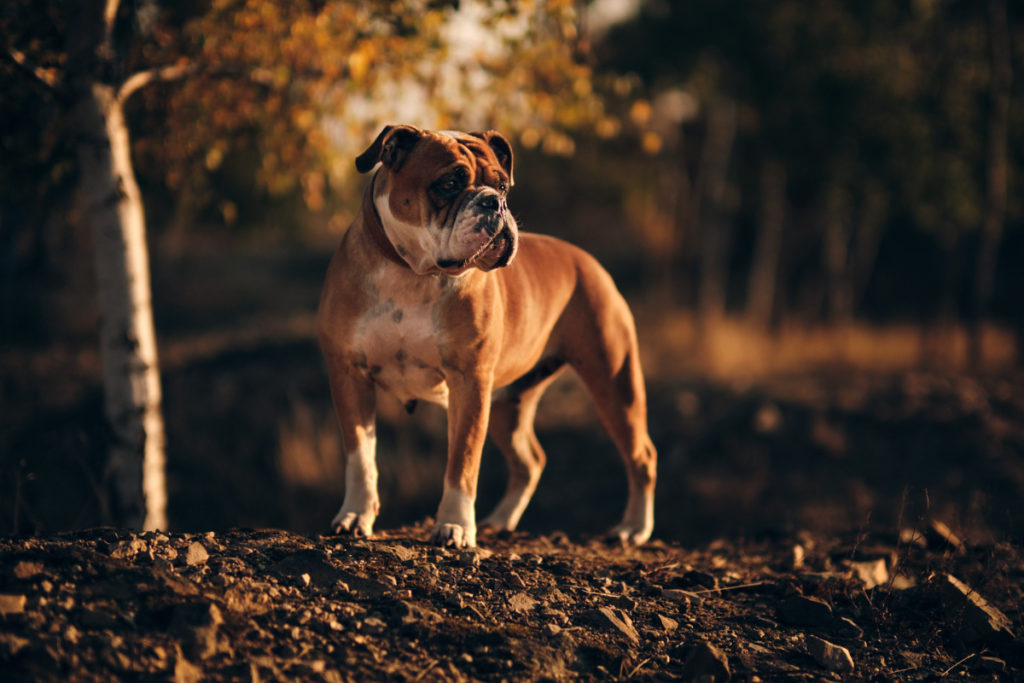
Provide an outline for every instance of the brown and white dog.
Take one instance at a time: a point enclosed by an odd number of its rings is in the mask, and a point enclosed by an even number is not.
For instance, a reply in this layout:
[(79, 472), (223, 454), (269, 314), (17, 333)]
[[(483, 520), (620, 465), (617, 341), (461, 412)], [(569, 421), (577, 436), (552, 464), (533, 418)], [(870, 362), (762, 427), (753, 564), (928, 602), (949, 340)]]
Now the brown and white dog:
[(539, 397), (565, 365), (573, 367), (593, 395), (600, 418), (625, 460), (629, 487), (625, 514), (610, 534), (629, 543), (643, 543), (652, 535), (656, 453), (647, 432), (645, 391), (632, 315), (606, 271), (586, 252), (556, 238), (520, 233), (505, 201), (512, 183), (513, 157), (509, 141), (499, 133), (434, 132), (400, 124), (386, 127), (355, 163), (363, 174), (380, 165), (365, 193), (362, 208), (331, 261), (320, 300), (318, 334), (346, 452), (346, 484), (343, 505), (331, 523), (334, 532), (370, 536), (379, 508), (375, 454), (375, 391), (378, 386), (409, 406), (422, 399), (445, 405), (448, 412), (448, 455), (443, 494), (431, 540), (440, 545), (475, 546), (477, 529), (474, 507), (482, 448), (488, 432), (508, 461), (509, 477), (506, 494), (482, 525), (514, 530), (535, 489), (546, 459), (532, 428)]

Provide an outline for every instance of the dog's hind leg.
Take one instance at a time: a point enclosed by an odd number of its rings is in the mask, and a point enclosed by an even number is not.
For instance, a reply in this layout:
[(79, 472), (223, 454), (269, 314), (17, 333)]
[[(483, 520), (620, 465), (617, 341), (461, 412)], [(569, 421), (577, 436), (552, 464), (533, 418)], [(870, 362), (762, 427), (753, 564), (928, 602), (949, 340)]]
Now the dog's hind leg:
[[(621, 522), (610, 530), (609, 535), (627, 543), (640, 544), (648, 540), (653, 530), (654, 518), (654, 491), (656, 479), (657, 455), (648, 433), (646, 395), (633, 319), (624, 301), (615, 291), (600, 299), (611, 304), (600, 308), (580, 307), (575, 310), (577, 335), (581, 329), (594, 336), (595, 343), (573, 345), (571, 356), (567, 358), (591, 393), (602, 423), (612, 438), (625, 463), (628, 480), (628, 494), (626, 508)], [(596, 283), (611, 287), (610, 278), (601, 278)]]
[(530, 371), (519, 380), (495, 393), (491, 407), (489, 436), (505, 456), (508, 468), (508, 481), (505, 494), (491, 514), (482, 521), (481, 525), (503, 530), (515, 529), (534, 492), (546, 462), (546, 456), (534, 432), (534, 420), (538, 403), (543, 393), (561, 370), (563, 362), (554, 358), (543, 359)]

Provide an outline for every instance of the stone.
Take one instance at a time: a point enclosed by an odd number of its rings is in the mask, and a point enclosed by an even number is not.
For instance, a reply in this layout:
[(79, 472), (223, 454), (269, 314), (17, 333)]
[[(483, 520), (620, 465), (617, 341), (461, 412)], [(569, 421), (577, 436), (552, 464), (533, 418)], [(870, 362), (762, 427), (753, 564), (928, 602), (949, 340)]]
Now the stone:
[(26, 595), (14, 595), (2, 594), (0, 597), (0, 615), (4, 615), (19, 614), (24, 612), (27, 600)]
[(522, 613), (528, 612), (537, 605), (537, 600), (527, 593), (523, 592), (519, 592), (509, 597), (508, 602), (509, 607), (513, 612)]
[(806, 635), (805, 642), (808, 652), (820, 666), (830, 671), (841, 673), (850, 673), (854, 671), (855, 666), (851, 655), (848, 649), (812, 635)]
[(864, 584), (864, 588), (868, 590), (888, 583), (890, 577), (885, 559), (879, 558), (874, 560), (851, 562), (849, 566), (853, 572), (854, 576)]
[(700, 681), (704, 683), (719, 683), (731, 680), (731, 673), (729, 668), (728, 659), (722, 651), (706, 641), (702, 641), (690, 649), (683, 666), (682, 677), (683, 681)]
[(681, 609), (685, 610), (691, 606), (700, 606), (704, 600), (701, 597), (691, 592), (678, 589), (665, 589), (661, 592), (661, 596), (680, 605)]
[(187, 549), (185, 561), (188, 566), (196, 566), (205, 563), (209, 558), (209, 554), (205, 547), (200, 542), (192, 542)]
[(1012, 640), (1014, 636), (1009, 618), (997, 608), (988, 603), (980, 594), (950, 574), (941, 574), (936, 580), (944, 603), (949, 611), (950, 620), (959, 621), (959, 635), (966, 643), (1002, 641)]
[(834, 621), (833, 611), (829, 604), (820, 599), (797, 595), (785, 598), (778, 604), (777, 611), (778, 618), (788, 624), (796, 626), (806, 626), (824, 628), (831, 626)]
[(675, 630), (679, 626), (678, 621), (672, 619), (658, 613), (657, 618), (659, 623), (662, 629), (666, 632), (670, 632)]
[(172, 619), (172, 630), (178, 633), (190, 656), (200, 659), (206, 659), (218, 652), (218, 628), (224, 621), (221, 612), (215, 604), (210, 603), (195, 602), (181, 604), (175, 607)]

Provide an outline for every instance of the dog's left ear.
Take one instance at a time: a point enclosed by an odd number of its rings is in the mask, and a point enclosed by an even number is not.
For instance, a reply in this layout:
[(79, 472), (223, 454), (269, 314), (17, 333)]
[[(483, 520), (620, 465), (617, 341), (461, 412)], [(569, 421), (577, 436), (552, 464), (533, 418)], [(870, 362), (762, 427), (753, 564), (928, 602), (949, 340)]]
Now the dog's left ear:
[(485, 141), (494, 152), (501, 166), (508, 173), (510, 186), (514, 185), (513, 176), (513, 155), (510, 143), (507, 138), (497, 131), (489, 130), (491, 131), (475, 132), (471, 134)]
[(397, 171), (408, 153), (422, 137), (422, 131), (411, 125), (386, 125), (371, 145), (355, 159), (356, 169), (361, 173), (365, 173), (371, 170), (380, 162)]

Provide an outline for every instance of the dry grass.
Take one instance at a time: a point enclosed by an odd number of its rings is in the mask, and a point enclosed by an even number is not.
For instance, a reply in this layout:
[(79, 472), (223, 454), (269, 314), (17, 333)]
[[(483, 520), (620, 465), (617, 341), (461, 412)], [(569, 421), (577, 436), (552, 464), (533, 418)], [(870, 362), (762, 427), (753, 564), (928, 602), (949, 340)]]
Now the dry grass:
[[(857, 322), (841, 326), (809, 325), (791, 321), (783, 323), (777, 330), (765, 330), (750, 325), (741, 319), (727, 318), (714, 323), (701, 324), (693, 314), (683, 311), (666, 314), (662, 309), (656, 313), (638, 312), (638, 323), (645, 370), (648, 374), (695, 375), (719, 379), (752, 378), (829, 368), (842, 368), (888, 372), (928, 369), (950, 372), (965, 371), (968, 366), (968, 336), (966, 328), (960, 325), (924, 327), (906, 324), (880, 326)], [(988, 324), (983, 331), (983, 356), (980, 371), (990, 372), (1011, 368), (1018, 362), (1013, 332)]]

